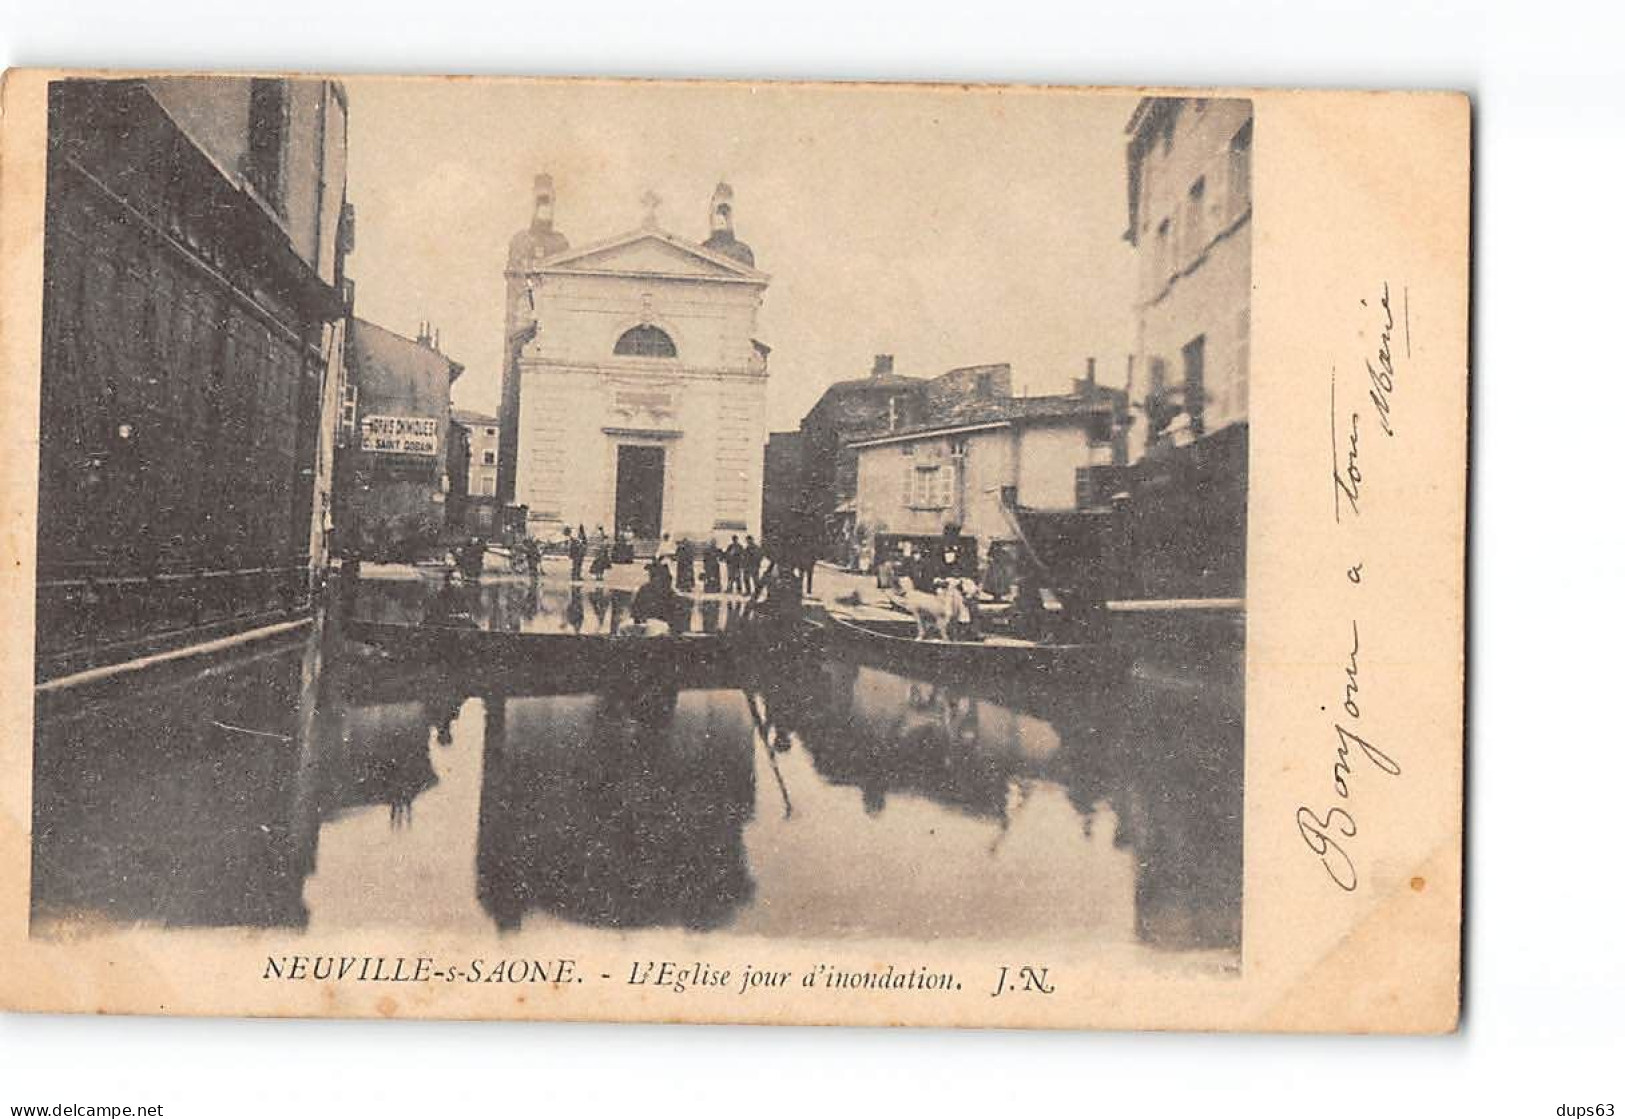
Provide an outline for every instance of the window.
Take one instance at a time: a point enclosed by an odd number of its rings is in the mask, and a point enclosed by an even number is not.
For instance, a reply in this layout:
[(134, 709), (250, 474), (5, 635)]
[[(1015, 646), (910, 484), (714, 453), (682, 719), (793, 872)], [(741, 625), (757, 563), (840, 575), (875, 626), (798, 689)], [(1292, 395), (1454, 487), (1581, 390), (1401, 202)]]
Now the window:
[(346, 385), (344, 388), (340, 422), (339, 441), (341, 445), (347, 445), (354, 432), (357, 421), (357, 391), (355, 385)]
[(285, 79), (251, 79), (250, 94), (248, 146), (244, 174), (261, 196), (280, 212), (285, 208), (284, 160), (288, 128), (288, 84)]
[(956, 470), (953, 464), (918, 466), (911, 465), (906, 468), (904, 502), (906, 506), (916, 509), (946, 509), (952, 501)]
[(1184, 364), (1184, 408), (1190, 420), (1191, 433), (1198, 436), (1204, 433), (1205, 369), (1205, 336), (1198, 336), (1182, 348)]
[(1229, 201), (1231, 216), (1238, 216), (1251, 205), (1251, 165), (1252, 123), (1249, 119), (1237, 132), (1231, 141), (1229, 149)]
[(482, 454), (482, 464), (489, 467), (497, 465), (497, 456), (495, 450), (485, 450)]
[(487, 427), (485, 430), (485, 435), (489, 437), (494, 437), (498, 434), (496, 428), (492, 427)]
[(964, 437), (956, 437), (949, 440), (948, 447), (950, 456), (957, 458), (964, 458), (967, 452), (967, 439)]
[(1183, 223), (1185, 238), (1184, 258), (1187, 262), (1205, 250), (1207, 240), (1204, 216), (1206, 189), (1205, 177), (1198, 177), (1188, 190), (1185, 219)]
[(663, 358), (674, 358), (678, 355), (674, 342), (666, 332), (654, 326), (648, 324), (635, 327), (622, 334), (615, 344), (614, 353), (620, 356)]
[(491, 497), (495, 497), (495, 479), (488, 476), (482, 478), (480, 482), (480, 491), (482, 496)]
[(1149, 382), (1144, 406), (1147, 414), (1148, 436), (1154, 441), (1163, 434), (1180, 410), (1180, 406), (1174, 394), (1169, 391), (1166, 362), (1162, 357), (1152, 357), (1149, 362)]

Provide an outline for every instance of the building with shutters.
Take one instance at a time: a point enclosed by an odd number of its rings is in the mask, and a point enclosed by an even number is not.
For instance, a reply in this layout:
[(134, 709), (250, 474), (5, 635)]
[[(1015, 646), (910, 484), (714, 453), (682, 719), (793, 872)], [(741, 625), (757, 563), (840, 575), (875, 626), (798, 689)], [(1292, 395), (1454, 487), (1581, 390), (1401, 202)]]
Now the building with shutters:
[(925, 546), (938, 544), (955, 528), (962, 539), (974, 542), (972, 554), (985, 555), (992, 544), (1017, 540), (1018, 534), (1012, 518), (1016, 512), (1073, 512), (1095, 502), (1096, 475), (1120, 471), (1126, 462), (1127, 397), (1123, 391), (1080, 380), (1072, 394), (1028, 397), (969, 395), (926, 421), (850, 442), (849, 447), (856, 460), (855, 515), (858, 535), (884, 553), (892, 543), (906, 539)]

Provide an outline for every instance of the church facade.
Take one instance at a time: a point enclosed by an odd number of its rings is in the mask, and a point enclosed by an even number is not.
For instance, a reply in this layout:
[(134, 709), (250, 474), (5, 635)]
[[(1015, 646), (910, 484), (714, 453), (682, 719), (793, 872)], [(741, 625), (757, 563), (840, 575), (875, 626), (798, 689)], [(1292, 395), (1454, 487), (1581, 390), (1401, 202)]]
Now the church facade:
[(502, 404), (504, 460), (499, 463), (498, 491), (509, 504), (526, 507), (526, 530), (537, 539), (553, 538), (566, 526), (633, 535), (647, 551), (662, 535), (699, 541), (760, 533), (768, 348), (755, 338), (757, 315), (770, 278), (755, 267), (752, 251), (734, 236), (732, 190), (720, 183), (711, 201), (711, 235), (697, 244), (662, 229), (657, 217), (658, 198), (645, 196), (648, 215), (641, 228), (575, 249), (553, 226), (553, 181), (543, 175), (537, 179), (532, 224), (511, 241), (507, 277), (508, 358)]

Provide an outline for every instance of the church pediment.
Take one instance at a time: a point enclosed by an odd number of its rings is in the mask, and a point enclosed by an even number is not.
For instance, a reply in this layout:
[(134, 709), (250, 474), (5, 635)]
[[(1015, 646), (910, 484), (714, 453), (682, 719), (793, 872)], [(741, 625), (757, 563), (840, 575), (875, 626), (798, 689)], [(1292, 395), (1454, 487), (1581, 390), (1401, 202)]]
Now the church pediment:
[(645, 230), (596, 245), (590, 245), (549, 258), (541, 269), (543, 273), (615, 274), (702, 279), (735, 282), (766, 283), (767, 275), (730, 258), (657, 230)]

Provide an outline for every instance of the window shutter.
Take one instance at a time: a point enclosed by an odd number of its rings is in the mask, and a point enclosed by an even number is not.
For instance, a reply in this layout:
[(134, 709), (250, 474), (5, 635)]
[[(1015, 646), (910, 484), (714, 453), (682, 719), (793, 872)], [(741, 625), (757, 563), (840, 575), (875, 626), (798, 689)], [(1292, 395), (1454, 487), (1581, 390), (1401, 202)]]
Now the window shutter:
[(957, 465), (950, 462), (943, 465), (939, 472), (939, 479), (940, 491), (937, 503), (938, 507), (946, 508), (954, 504), (955, 484)]
[(915, 505), (914, 492), (915, 471), (912, 463), (904, 463), (904, 478), (902, 491), (904, 507), (911, 507)]

